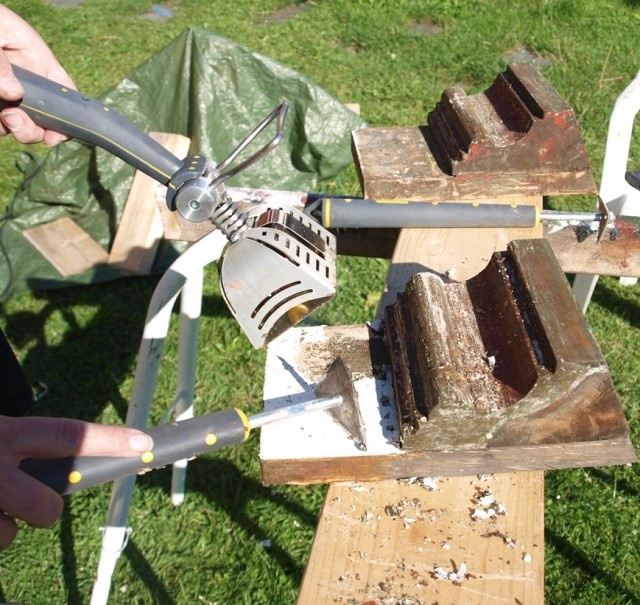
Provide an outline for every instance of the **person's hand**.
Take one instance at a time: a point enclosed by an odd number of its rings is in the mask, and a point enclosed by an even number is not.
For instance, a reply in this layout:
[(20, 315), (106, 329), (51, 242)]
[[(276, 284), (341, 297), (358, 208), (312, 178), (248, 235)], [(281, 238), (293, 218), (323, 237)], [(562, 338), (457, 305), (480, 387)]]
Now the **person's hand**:
[[(59, 63), (52, 52), (37, 32), (20, 17), (4, 6), (0, 4), (0, 100), (12, 102), (18, 101), (25, 95), (22, 86), (14, 75), (11, 64), (17, 65), (65, 86), (75, 89), (74, 83)], [(20, 143), (30, 143), (43, 142), (48, 145), (54, 145), (66, 140), (65, 136), (38, 126), (21, 110), (14, 107), (9, 107), (0, 111), (0, 137), (11, 133)]]
[(20, 470), (19, 465), (25, 458), (54, 458), (78, 455), (133, 457), (150, 450), (153, 445), (152, 438), (139, 430), (117, 426), (95, 424), (71, 419), (36, 417), (15, 418), (0, 416), (0, 550), (8, 547), (13, 541), (18, 530), (14, 518), (18, 518), (35, 527), (51, 527), (62, 513), (63, 503), (62, 497), (48, 487)]

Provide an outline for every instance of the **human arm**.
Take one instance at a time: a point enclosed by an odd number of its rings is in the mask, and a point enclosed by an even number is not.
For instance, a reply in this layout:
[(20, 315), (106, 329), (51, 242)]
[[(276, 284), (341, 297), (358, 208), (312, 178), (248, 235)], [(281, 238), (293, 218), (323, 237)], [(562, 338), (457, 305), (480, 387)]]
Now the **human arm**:
[(151, 449), (153, 445), (151, 438), (144, 433), (135, 429), (116, 426), (95, 424), (71, 419), (36, 417), (15, 418), (0, 416), (0, 549), (8, 547), (15, 538), (18, 529), (14, 518), (20, 519), (35, 527), (48, 527), (54, 524), (62, 512), (63, 500), (57, 493), (25, 473), (18, 468), (21, 461), (27, 458), (54, 458), (75, 455), (114, 456), (128, 457), (137, 456)]
[[(0, 99), (7, 101), (18, 101), (24, 96), (24, 91), (19, 81), (15, 78), (11, 65), (18, 65), (56, 82), (75, 89), (75, 85), (42, 38), (27, 22), (5, 6), (0, 3)], [(51, 130), (47, 130), (38, 126), (21, 110), (10, 106), (0, 111), (0, 137), (11, 133), (19, 142), (27, 143), (43, 142), (48, 145), (54, 145), (65, 140), (65, 136)]]

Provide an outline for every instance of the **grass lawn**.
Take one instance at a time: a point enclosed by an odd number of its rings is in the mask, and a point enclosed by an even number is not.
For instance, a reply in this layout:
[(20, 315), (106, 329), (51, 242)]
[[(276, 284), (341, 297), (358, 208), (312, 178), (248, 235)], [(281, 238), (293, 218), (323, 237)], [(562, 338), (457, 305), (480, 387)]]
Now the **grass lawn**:
[[(136, 0), (87, 0), (74, 6), (59, 6), (43, 0), (9, 0), (4, 2), (38, 28), (82, 90), (96, 97), (190, 26), (201, 26), (280, 61), (317, 82), (343, 102), (360, 102), (362, 116), (373, 126), (422, 124), (445, 88), (460, 83), (470, 95), (487, 88), (517, 50), (543, 61), (542, 73), (575, 109), (597, 180), (602, 166), (609, 113), (617, 97), (640, 67), (637, 31), (640, 26), (640, 4), (633, 0), (325, 0), (290, 5), (290, 0), (172, 0), (172, 17), (159, 20), (151, 2)], [(112, 604), (293, 604), (326, 490), (323, 486), (266, 488), (260, 485), (256, 438), (246, 444), (197, 460), (189, 466), (187, 503), (175, 510), (168, 502), (169, 473), (163, 470), (140, 477), (129, 519), (135, 530), (113, 576)], [(0, 322), (19, 354), (31, 379), (50, 386), (41, 413), (120, 423), (125, 415), (146, 306), (158, 278), (150, 277), (16, 296), (0, 306)], [(546, 601), (551, 604), (618, 605), (640, 603), (640, 466), (632, 466), (549, 472), (546, 476)], [(110, 491), (107, 485), (68, 497), (62, 519), (50, 531), (23, 528), (14, 546), (0, 554), (0, 600), (50, 605), (87, 603), (98, 559), (100, 535)], [(208, 269), (206, 282), (195, 402), (200, 412), (234, 405), (255, 413), (261, 406), (264, 352), (252, 350), (220, 299), (215, 268)], [(633, 442), (639, 445), (640, 287), (624, 288), (611, 278), (600, 281), (587, 316), (609, 364), (631, 428)], [(340, 258), (338, 298), (318, 315), (326, 323), (357, 323), (372, 318), (386, 269), (386, 261)], [(22, 178), (14, 163), (24, 148), (9, 139), (0, 140), (2, 205), (8, 203)], [(171, 402), (176, 358), (176, 330), (171, 331), (157, 401)], [(354, 169), (322, 187), (358, 195)], [(555, 207), (591, 208), (594, 199), (548, 200)], [(156, 423), (165, 409), (158, 403), (152, 420)], [(635, 137), (631, 155), (640, 159), (640, 148)]]

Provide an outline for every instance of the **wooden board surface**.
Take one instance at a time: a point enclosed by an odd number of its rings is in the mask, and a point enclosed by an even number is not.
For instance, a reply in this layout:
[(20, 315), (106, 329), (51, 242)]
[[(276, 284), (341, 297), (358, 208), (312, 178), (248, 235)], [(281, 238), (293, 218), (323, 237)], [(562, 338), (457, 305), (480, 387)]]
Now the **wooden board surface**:
[(558, 261), (566, 273), (590, 275), (605, 275), (625, 277), (640, 277), (640, 221), (629, 222), (618, 217), (610, 229), (606, 229), (601, 240), (597, 242), (597, 232), (588, 230), (585, 234), (585, 225), (573, 225), (559, 228), (552, 224), (545, 226), (545, 238), (552, 247)]
[[(329, 487), (296, 604), (332, 605), (336, 603), (368, 603), (362, 593), (388, 586), (390, 578), (405, 578), (394, 590), (411, 591), (415, 603), (467, 604), (474, 603), (484, 605), (521, 602), (530, 605), (541, 605), (544, 600), (544, 499), (544, 475), (540, 471), (496, 474), (493, 490), (512, 512), (514, 524), (505, 534), (499, 526), (494, 529), (481, 528), (470, 518), (470, 477), (446, 478), (447, 490), (440, 494), (439, 513), (430, 524), (430, 535), (445, 536), (440, 544), (449, 544), (448, 537), (455, 538), (462, 557), (434, 543), (421, 552), (400, 530), (402, 526), (385, 512), (388, 504), (404, 500), (423, 502), (424, 488), (419, 484), (388, 480), (367, 483), (367, 491), (355, 492), (343, 483), (333, 483)], [(456, 261), (466, 259), (463, 276), (469, 278), (485, 267), (486, 260), (474, 252), (510, 238), (508, 233), (495, 234), (492, 230), (467, 230), (462, 234), (451, 233), (458, 230), (401, 230), (387, 280), (382, 306), (403, 289), (408, 278), (438, 259), (437, 250), (451, 250), (441, 244), (435, 250), (429, 246), (430, 238), (458, 246)], [(478, 573), (471, 584), (444, 580), (419, 583), (411, 572), (418, 565), (422, 571), (433, 570), (435, 564), (452, 571), (468, 553), (476, 553), (481, 559), (472, 563)], [(508, 553), (484, 557), (489, 545), (508, 549), (497, 538), (482, 537), (497, 530), (531, 551), (536, 544), (536, 553), (526, 565), (515, 565)], [(379, 593), (368, 600), (377, 604), (383, 602)], [(375, 521), (367, 526), (362, 523), (363, 514)]]
[(98, 264), (106, 263), (108, 256), (105, 250), (71, 219), (66, 216), (53, 221), (27, 229), (23, 233), (25, 237), (56, 269), (61, 275), (66, 276), (76, 275), (90, 269)]
[[(505, 475), (365, 483), (340, 483), (331, 486), (319, 523), (311, 554), (297, 602), (301, 605), (357, 604), (378, 605), (385, 603), (468, 605), (534, 604), (543, 602), (544, 537), (543, 532), (543, 473), (520, 473)], [(457, 572), (460, 578), (445, 575)]]
[[(131, 187), (108, 258), (109, 264), (136, 274), (146, 274), (151, 271), (157, 250), (163, 235), (163, 224), (159, 212), (156, 192), (160, 186), (155, 180), (140, 171), (136, 171)], [(189, 153), (190, 139), (182, 135), (171, 133), (150, 132), (150, 136), (179, 158), (185, 157)]]

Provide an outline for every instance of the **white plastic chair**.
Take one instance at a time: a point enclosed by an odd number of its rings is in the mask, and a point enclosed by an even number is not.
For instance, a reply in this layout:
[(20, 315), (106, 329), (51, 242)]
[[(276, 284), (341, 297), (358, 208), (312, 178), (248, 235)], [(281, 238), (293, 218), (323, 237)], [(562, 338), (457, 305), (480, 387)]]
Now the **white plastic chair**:
[[(179, 339), (176, 397), (167, 415), (174, 413), (177, 421), (193, 416), (193, 400), (198, 339), (198, 327), (202, 300), (204, 268), (219, 259), (227, 242), (226, 236), (217, 230), (204, 237), (189, 248), (176, 260), (161, 278), (151, 299), (146, 318), (125, 425), (140, 428), (146, 427), (156, 385), (164, 344), (169, 328), (172, 310), (177, 299), (180, 294)], [(108, 599), (112, 576), (118, 559), (127, 543), (131, 530), (126, 524), (136, 479), (134, 475), (114, 482), (107, 518), (106, 525), (102, 530), (102, 544), (96, 579), (92, 590), (91, 605), (105, 605)], [(174, 506), (183, 502), (187, 460), (173, 464), (171, 498)]]
[[(640, 110), (640, 71), (617, 99), (610, 117), (602, 174), (599, 192), (601, 198), (613, 213), (640, 216), (640, 191), (627, 182), (626, 177), (628, 161), (635, 116)], [(599, 275), (576, 275), (573, 285), (573, 292), (582, 310), (586, 312), (598, 280)], [(621, 277), (620, 283), (631, 286), (637, 282), (637, 277)]]

